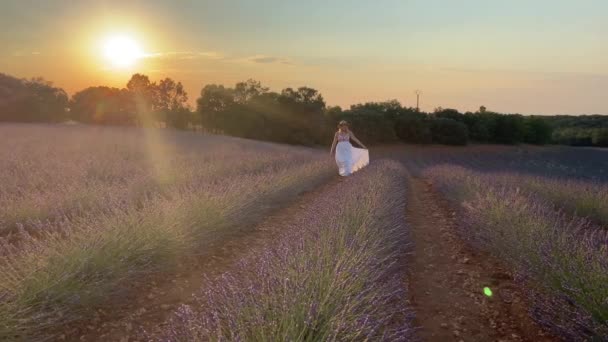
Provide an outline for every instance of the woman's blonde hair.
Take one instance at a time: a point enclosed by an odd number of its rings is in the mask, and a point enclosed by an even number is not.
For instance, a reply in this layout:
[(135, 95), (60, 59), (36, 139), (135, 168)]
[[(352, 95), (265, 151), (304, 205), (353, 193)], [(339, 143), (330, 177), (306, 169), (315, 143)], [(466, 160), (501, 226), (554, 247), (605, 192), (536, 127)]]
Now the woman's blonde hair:
[(348, 126), (348, 122), (344, 120), (343, 120), (339, 122), (338, 127), (345, 126), (349, 127)]

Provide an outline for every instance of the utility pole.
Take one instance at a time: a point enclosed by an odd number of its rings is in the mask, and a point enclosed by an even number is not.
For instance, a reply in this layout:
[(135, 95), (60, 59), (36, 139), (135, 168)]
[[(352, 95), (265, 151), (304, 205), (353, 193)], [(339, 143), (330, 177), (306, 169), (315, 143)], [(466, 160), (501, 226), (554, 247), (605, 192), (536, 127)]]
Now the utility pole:
[(418, 113), (419, 111), (419, 98), (422, 93), (422, 91), (420, 90), (416, 90), (415, 93), (417, 97), (417, 105), (416, 109)]

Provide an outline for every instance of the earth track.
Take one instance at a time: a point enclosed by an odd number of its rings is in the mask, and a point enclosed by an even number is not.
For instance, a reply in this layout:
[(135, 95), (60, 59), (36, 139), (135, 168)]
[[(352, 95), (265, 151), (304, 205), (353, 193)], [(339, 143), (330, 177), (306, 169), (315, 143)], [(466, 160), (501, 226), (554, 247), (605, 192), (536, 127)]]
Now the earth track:
[[(410, 302), (416, 315), (415, 324), (418, 328), (418, 336), (423, 341), (484, 341), (532, 341), (536, 342), (557, 341), (536, 324), (528, 314), (528, 308), (518, 284), (514, 281), (511, 273), (497, 260), (488, 255), (469, 248), (456, 234), (456, 215), (434, 189), (431, 184), (419, 178), (411, 177), (408, 198), (407, 218), (414, 244), (413, 254), (408, 262), (410, 275), (409, 280)], [(493, 291), (490, 297), (483, 292), (486, 287)]]

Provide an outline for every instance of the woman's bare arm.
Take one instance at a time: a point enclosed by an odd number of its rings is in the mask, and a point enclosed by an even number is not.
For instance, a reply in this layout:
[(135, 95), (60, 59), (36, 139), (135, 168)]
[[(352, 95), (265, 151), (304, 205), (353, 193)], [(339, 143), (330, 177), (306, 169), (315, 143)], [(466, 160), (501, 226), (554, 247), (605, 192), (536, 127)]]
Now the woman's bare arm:
[(359, 145), (365, 149), (367, 149), (367, 148), (364, 144), (360, 142), (358, 138), (356, 137), (352, 131), (350, 131), (350, 135), (351, 139), (357, 143)]
[(330, 152), (330, 156), (332, 156), (334, 152), (336, 146), (337, 140), (337, 132), (334, 136), (333, 143), (332, 141), (332, 146)]

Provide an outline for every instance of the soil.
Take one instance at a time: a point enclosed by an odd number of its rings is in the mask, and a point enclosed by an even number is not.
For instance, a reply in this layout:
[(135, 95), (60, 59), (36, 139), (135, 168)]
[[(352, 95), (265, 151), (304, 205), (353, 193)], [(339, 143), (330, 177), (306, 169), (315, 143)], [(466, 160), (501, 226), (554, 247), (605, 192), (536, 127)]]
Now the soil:
[[(418, 178), (411, 178), (410, 184), (407, 213), (408, 222), (414, 244), (413, 254), (408, 263), (410, 301), (416, 316), (415, 323), (418, 328), (418, 337), (424, 341), (559, 341), (541, 329), (529, 316), (527, 303), (512, 275), (501, 263), (488, 255), (471, 249), (456, 234), (456, 213), (450, 210), (449, 205), (439, 196), (430, 183)], [(490, 297), (483, 292), (486, 286), (493, 292)]]

